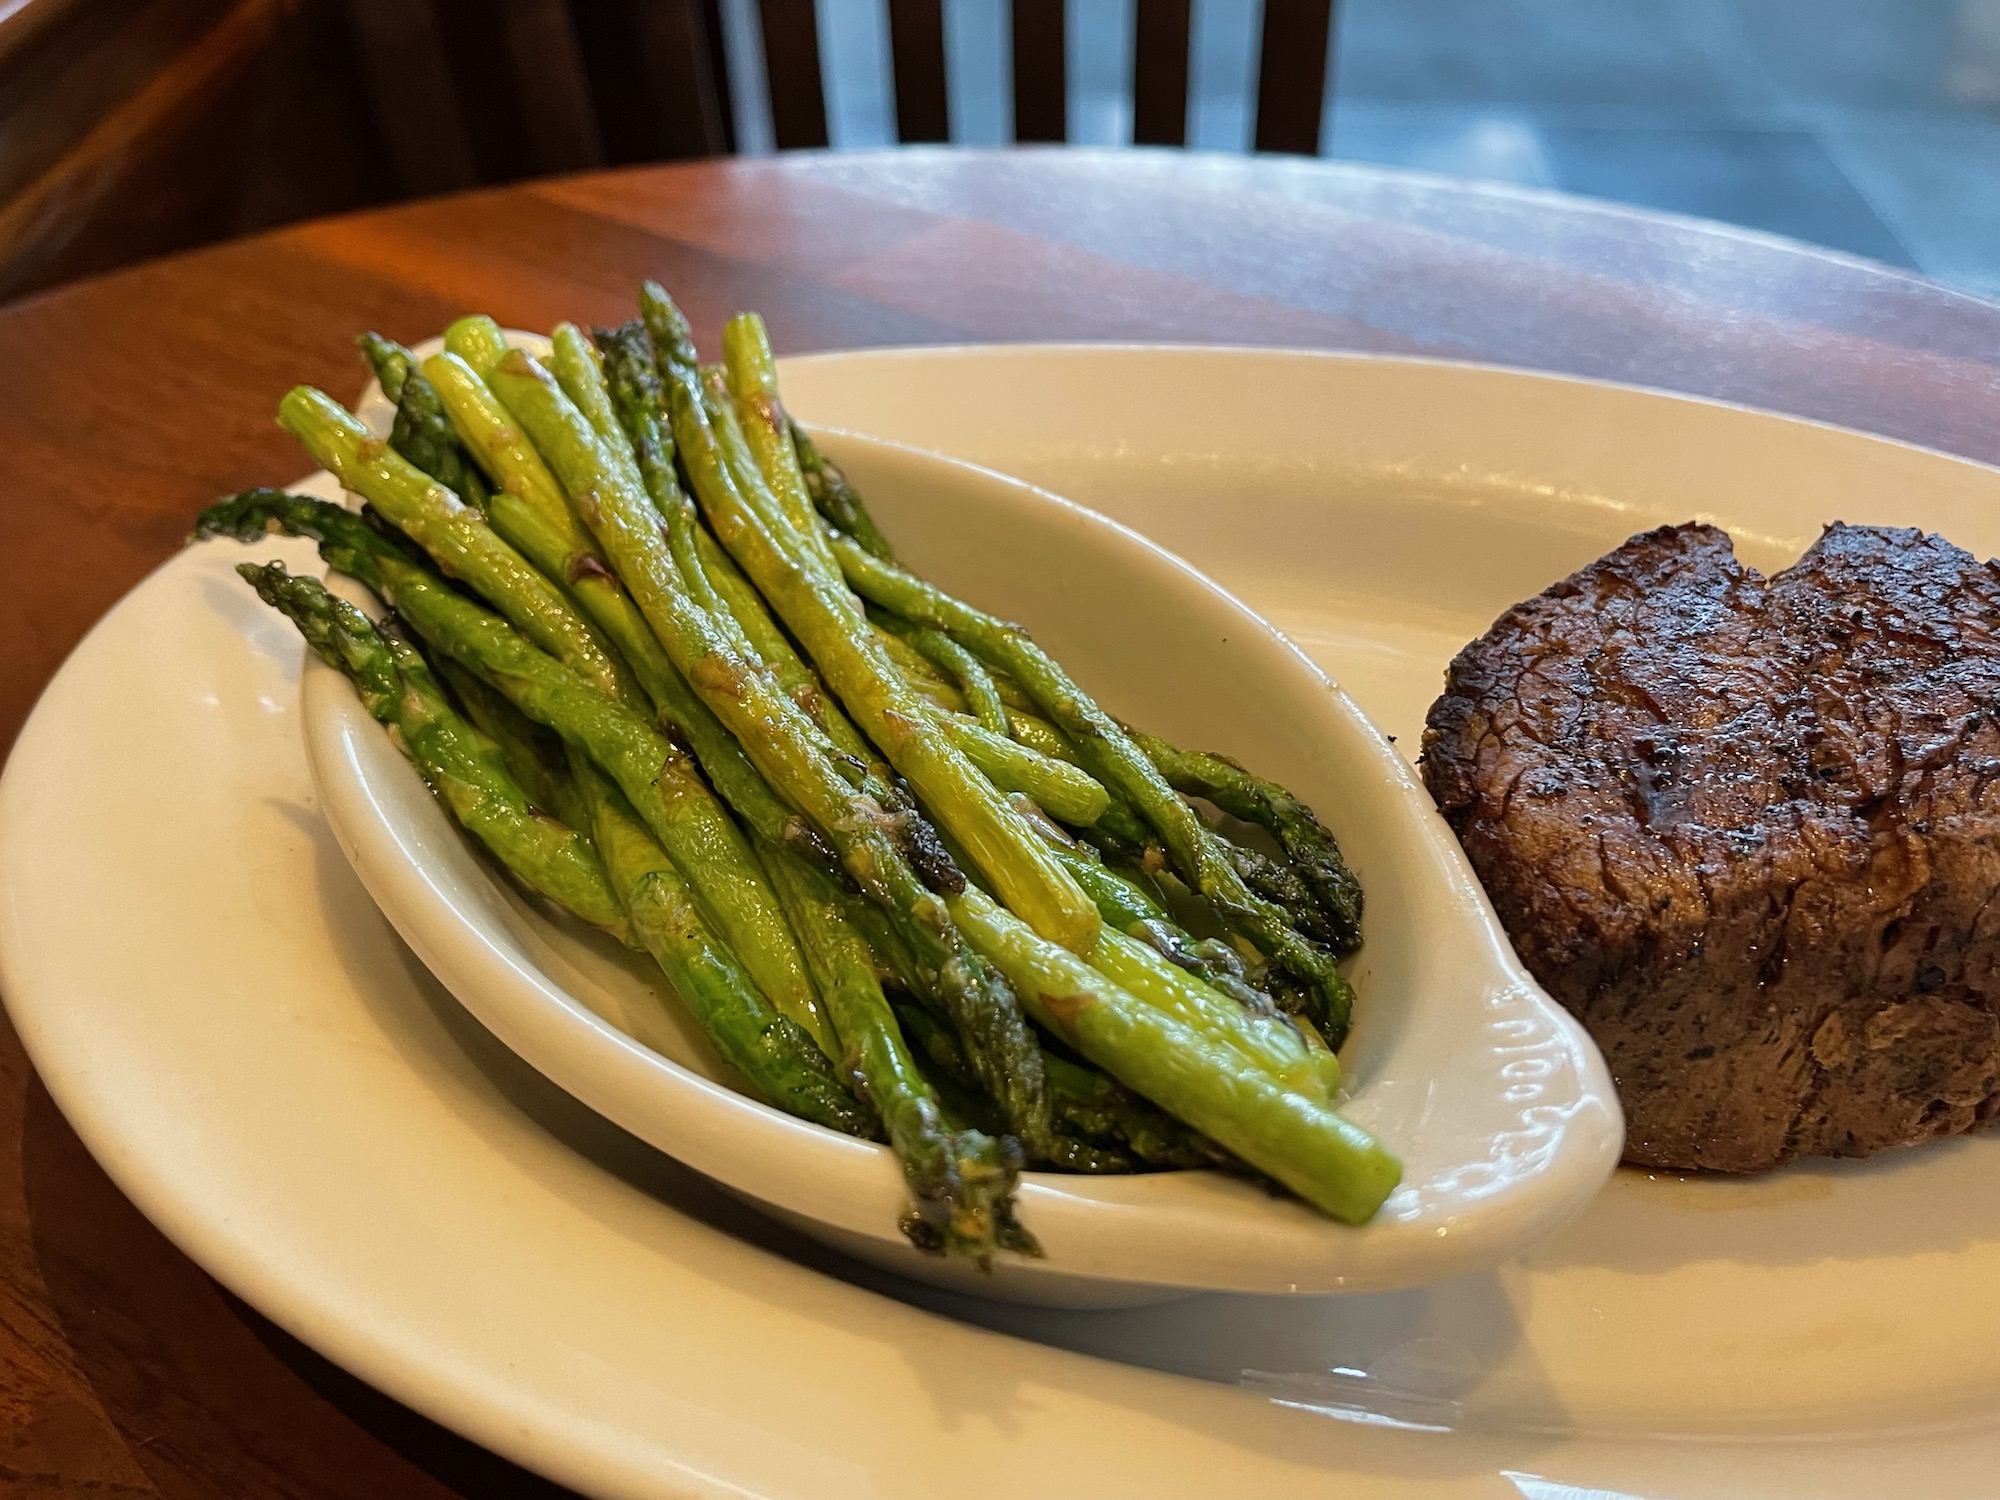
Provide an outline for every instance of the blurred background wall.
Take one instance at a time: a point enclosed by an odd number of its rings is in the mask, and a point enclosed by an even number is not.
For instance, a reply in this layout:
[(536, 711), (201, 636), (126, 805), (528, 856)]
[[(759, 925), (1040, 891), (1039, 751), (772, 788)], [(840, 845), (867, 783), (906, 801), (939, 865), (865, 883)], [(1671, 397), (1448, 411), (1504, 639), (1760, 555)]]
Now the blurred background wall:
[[(858, 150), (897, 142), (899, 76), (907, 114), (937, 121), (902, 133), (982, 146), (1025, 136), (1117, 147), (1135, 136), (1135, 58), (1176, 32), (1184, 45), (1185, 110), (1177, 131), (1193, 150), (1245, 151), (1256, 143), (1261, 61), (1269, 54), (1310, 86), (1322, 75), (1266, 44), (1265, 0), (473, 0), (0, 0), (0, 298), (146, 256), (319, 213), (580, 167), (812, 144)], [(1341, 0), (1268, 0), (1306, 35), (1330, 11), (1322, 89), (1283, 143), (1334, 157), (1580, 193), (1723, 220), (1890, 262), (1976, 292), (2000, 297), (2000, 0)], [(1183, 96), (1144, 66), (1137, 133), (1152, 141)], [(942, 93), (898, 70), (934, 50)]]

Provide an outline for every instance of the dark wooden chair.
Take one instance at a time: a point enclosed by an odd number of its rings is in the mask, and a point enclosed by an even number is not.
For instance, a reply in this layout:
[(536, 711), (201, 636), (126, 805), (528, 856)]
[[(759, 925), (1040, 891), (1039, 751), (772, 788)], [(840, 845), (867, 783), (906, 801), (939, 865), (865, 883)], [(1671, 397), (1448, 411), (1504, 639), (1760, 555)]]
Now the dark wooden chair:
[[(348, 0), (366, 36), (366, 53), (396, 60), (379, 90), (385, 117), (410, 108), (413, 96), (456, 100), (463, 128), (427, 118), (408, 134), (415, 143), (448, 137), (458, 182), (499, 180), (534, 172), (726, 152), (735, 146), (720, 10), (714, 0)], [(1318, 152), (1334, 0), (1264, 0), (1254, 143), (1259, 151)], [(759, 0), (770, 120), (778, 149), (810, 149), (830, 144), (815, 0)], [(1133, 141), (1150, 146), (1185, 144), (1192, 0), (1136, 0)], [(887, 0), (898, 139), (905, 143), (945, 142), (949, 134), (942, 0)], [(1065, 0), (1012, 0), (1014, 134), (1020, 142), (1061, 142), (1066, 134)], [(431, 189), (425, 170), (443, 164), (411, 162), (407, 169)]]
[[(1316, 154), (1320, 147), (1327, 60), (1335, 7), (1332, 0), (1264, 0), (1254, 144), (1259, 151)], [(824, 147), (828, 138), (814, 0), (760, 0), (774, 136), (779, 149)], [(1135, 145), (1185, 145), (1192, 0), (1136, 0), (1133, 129)], [(943, 142), (949, 138), (942, 0), (887, 0), (898, 139), (905, 143)], [(1012, 0), (1014, 138), (1023, 142), (1060, 142), (1066, 138), (1065, 0)]]
[(0, 0), (0, 300), (161, 253), (311, 215), (590, 165), (720, 153), (732, 149), (716, 0)]
[[(0, 148), (0, 299), (168, 250), (319, 213), (547, 173), (728, 152), (736, 148), (720, 0), (11, 0), (0, 0), (0, 97), (8, 101)], [(1264, 0), (1254, 140), (1259, 151), (1317, 152), (1334, 0)], [(779, 149), (822, 147), (829, 139), (814, 0), (759, 0), (772, 131)], [(1185, 144), (1192, 0), (1136, 0), (1133, 132), (1137, 144)], [(942, 0), (887, 0), (899, 140), (940, 143), (949, 137)], [(1014, 122), (1018, 141), (1057, 142), (1066, 136), (1065, 0), (1012, 0)]]

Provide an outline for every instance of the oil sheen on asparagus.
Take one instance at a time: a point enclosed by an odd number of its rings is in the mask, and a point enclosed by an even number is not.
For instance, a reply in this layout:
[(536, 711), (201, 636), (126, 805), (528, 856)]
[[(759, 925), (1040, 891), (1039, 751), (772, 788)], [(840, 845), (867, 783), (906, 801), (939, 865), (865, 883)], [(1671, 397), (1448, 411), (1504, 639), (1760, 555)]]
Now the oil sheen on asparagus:
[(1350, 1224), (1370, 1219), (1399, 1180), (1395, 1156), (1341, 1114), (1339, 1060), (1354, 997), (1337, 963), (1361, 944), (1362, 891), (1327, 828), (1296, 795), (1221, 756), (1180, 748), (1114, 718), (1018, 625), (945, 591), (904, 565), (852, 482), (784, 409), (765, 324), (752, 313), (727, 322), (717, 364), (703, 364), (687, 321), (664, 289), (648, 282), (623, 327), (553, 329), (545, 357), (512, 345), (491, 317), (462, 317), (429, 359), (371, 331), (358, 341), (396, 415), (383, 434), (309, 386), (285, 394), (277, 418), (359, 505), (252, 488), (204, 510), (195, 537), (302, 536), (381, 604), (376, 618), (275, 562), (237, 570), (353, 687), (453, 818), (519, 885), (650, 958), (748, 1094), (825, 1128), (880, 1141), (900, 1166), (910, 1199), (901, 1229), (919, 1249), (989, 1266), (996, 1252), (1041, 1253), (1015, 1202), (1023, 1169), (1110, 1174), (1201, 1167), (1252, 1176)]

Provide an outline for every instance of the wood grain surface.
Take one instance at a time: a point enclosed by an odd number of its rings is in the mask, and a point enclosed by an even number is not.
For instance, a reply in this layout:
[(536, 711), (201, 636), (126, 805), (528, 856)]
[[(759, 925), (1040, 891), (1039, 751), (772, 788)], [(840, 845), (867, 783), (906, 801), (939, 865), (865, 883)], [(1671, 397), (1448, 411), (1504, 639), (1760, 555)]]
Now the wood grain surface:
[[(559, 179), (314, 223), (152, 264), (0, 309), (0, 751), (72, 644), (125, 590), (174, 551), (197, 507), (228, 489), (295, 478), (307, 465), (271, 420), (276, 398), (298, 380), (352, 393), (365, 374), (350, 341), (365, 326), (414, 341), (472, 307), (526, 328), (624, 317), (638, 278), (654, 275), (677, 292), (707, 343), (731, 311), (758, 307), (783, 351), (978, 340), (1163, 340), (1390, 350), (1601, 376), (1844, 423), (1990, 462), (2000, 461), (2000, 308), (1876, 266), (1745, 232), (1540, 194), (1317, 163), (1153, 153), (932, 151), (726, 161)], [(0, 1496), (58, 1494), (312, 1497), (548, 1494), (553, 1489), (360, 1386), (226, 1295), (154, 1231), (90, 1161), (34, 1077), (11, 1030), (0, 1032)]]

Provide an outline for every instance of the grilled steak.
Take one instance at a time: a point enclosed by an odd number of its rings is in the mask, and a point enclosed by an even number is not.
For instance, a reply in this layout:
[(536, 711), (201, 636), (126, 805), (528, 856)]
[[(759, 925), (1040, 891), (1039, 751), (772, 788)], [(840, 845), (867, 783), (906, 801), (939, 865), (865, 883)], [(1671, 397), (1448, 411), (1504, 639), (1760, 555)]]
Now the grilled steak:
[(1918, 531), (1832, 525), (1798, 563), (1768, 580), (1737, 561), (1723, 532), (1695, 523), (1647, 532), (1505, 615), (1456, 657), (1427, 720), (1422, 770), (1530, 971), (1586, 1025), (1606, 1055), (1628, 1117), (1627, 1161), (1660, 1167), (1756, 1171), (1808, 1154), (1855, 1156), (1975, 1129), (2000, 1109), (2000, 775), (2000, 567)]

